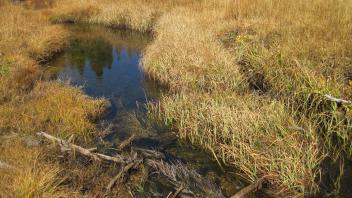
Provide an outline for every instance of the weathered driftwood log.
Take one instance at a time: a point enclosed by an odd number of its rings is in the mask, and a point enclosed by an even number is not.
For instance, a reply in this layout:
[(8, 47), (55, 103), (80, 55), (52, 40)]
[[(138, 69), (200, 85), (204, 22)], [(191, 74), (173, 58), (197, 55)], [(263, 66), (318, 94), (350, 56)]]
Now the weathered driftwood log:
[(61, 147), (66, 148), (68, 148), (80, 153), (97, 161), (105, 160), (110, 161), (117, 163), (125, 163), (125, 161), (122, 156), (113, 157), (98, 153), (94, 153), (89, 150), (69, 142), (53, 136), (48, 134), (44, 132), (38, 132), (37, 135), (44, 137), (55, 142), (59, 143)]
[(352, 104), (352, 101), (341, 99), (334, 97), (330, 95), (327, 95), (326, 93), (325, 98), (326, 98), (331, 101), (341, 104)]
[(119, 146), (118, 148), (121, 150), (122, 150), (127, 146), (132, 143), (132, 142), (135, 138), (136, 137), (134, 133), (133, 135), (132, 135), (127, 139), (122, 142)]
[(262, 185), (265, 180), (265, 178), (263, 177), (259, 179), (255, 182), (249, 185), (241, 190), (234, 195), (230, 197), (232, 198), (241, 198), (245, 197), (250, 193), (261, 189), (262, 187)]

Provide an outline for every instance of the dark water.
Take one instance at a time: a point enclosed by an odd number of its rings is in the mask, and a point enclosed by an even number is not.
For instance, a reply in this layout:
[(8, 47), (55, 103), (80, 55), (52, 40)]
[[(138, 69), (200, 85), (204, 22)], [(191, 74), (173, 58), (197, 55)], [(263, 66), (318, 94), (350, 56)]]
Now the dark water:
[[(61, 56), (56, 58), (52, 63), (47, 73), (54, 78), (64, 81), (68, 81), (73, 85), (82, 87), (86, 94), (96, 97), (104, 97), (110, 100), (112, 105), (104, 123), (112, 126), (112, 133), (107, 139), (111, 144), (112, 148), (134, 133), (137, 137), (132, 146), (143, 148), (156, 149), (165, 153), (170, 161), (178, 160), (184, 163), (190, 168), (194, 169), (206, 179), (215, 182), (222, 190), (224, 195), (230, 196), (246, 185), (242, 181), (236, 178), (235, 174), (227, 169), (226, 174), (212, 158), (212, 157), (186, 143), (177, 140), (176, 136), (168, 129), (163, 128), (148, 120), (144, 105), (148, 102), (155, 102), (161, 93), (161, 89), (145, 76), (141, 69), (140, 60), (144, 48), (151, 40), (150, 36), (128, 31), (114, 31), (100, 27), (92, 26), (83, 26), (75, 25), (68, 27), (72, 34), (73, 40), (71, 45)], [(144, 190), (147, 195), (149, 191), (157, 191), (165, 198), (169, 191), (162, 187), (162, 181), (154, 178), (147, 182)]]

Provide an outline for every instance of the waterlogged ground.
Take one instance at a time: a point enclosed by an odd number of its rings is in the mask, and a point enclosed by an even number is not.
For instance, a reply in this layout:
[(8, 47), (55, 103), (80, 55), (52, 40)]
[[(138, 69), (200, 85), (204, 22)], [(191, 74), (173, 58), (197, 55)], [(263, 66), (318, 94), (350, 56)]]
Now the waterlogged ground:
[[(111, 102), (111, 106), (107, 115), (100, 125), (104, 127), (111, 126), (112, 133), (104, 139), (111, 150), (134, 133), (137, 137), (132, 146), (136, 148), (156, 149), (164, 154), (169, 162), (179, 161), (186, 165), (188, 169), (193, 169), (206, 180), (215, 183), (221, 190), (225, 196), (230, 196), (246, 185), (246, 184), (236, 177), (235, 173), (228, 170), (224, 170), (208, 155), (184, 142), (180, 142), (172, 131), (164, 127), (159, 126), (148, 119), (145, 107), (146, 102), (156, 102), (162, 90), (145, 76), (139, 63), (144, 47), (152, 40), (150, 36), (129, 31), (115, 31), (95, 26), (72, 25), (67, 27), (72, 33), (72, 44), (64, 53), (55, 59), (47, 70), (51, 78), (67, 81), (75, 86), (81, 86), (85, 93), (91, 96), (108, 98)], [(141, 197), (166, 197), (171, 190), (164, 180), (156, 175), (150, 174), (140, 190)], [(259, 196), (254, 194), (249, 197)]]

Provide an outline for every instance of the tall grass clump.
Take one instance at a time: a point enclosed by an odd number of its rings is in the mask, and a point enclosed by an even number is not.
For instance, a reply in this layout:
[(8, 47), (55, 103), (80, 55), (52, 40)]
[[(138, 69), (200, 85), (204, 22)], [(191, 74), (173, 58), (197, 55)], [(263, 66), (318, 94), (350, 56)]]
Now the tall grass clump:
[(226, 90), (231, 91), (235, 91), (241, 87), (243, 79), (238, 67), (235, 63), (235, 59), (231, 55), (221, 44), (214, 35), (214, 27), (202, 24), (206, 19), (206, 15), (217, 18), (216, 13), (200, 13), (194, 12), (190, 9), (176, 9), (162, 16), (158, 21), (155, 27), (156, 38), (151, 45), (147, 47), (143, 60), (144, 70), (154, 79), (167, 86), (172, 90), (197, 90), (222, 91)]
[[(89, 137), (96, 130), (94, 122), (105, 110), (105, 100), (94, 100), (75, 88), (62, 83), (52, 82), (46, 82), (44, 83), (38, 83), (31, 92), (24, 98), (26, 102), (10, 102), (3, 105), (0, 111), (0, 120), (1, 126), (0, 130), (5, 130), (19, 133), (32, 134), (39, 131), (46, 131), (59, 136), (67, 136), (74, 134), (85, 137)], [(13, 108), (15, 104), (18, 108)]]

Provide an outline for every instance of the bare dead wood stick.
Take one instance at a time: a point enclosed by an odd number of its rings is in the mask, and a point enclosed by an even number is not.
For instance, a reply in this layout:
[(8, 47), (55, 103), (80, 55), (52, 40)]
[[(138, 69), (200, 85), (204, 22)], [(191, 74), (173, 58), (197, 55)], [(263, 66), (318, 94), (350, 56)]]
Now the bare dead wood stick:
[(61, 145), (65, 147), (68, 147), (74, 150), (97, 161), (101, 161), (101, 159), (99, 157), (88, 150), (74, 144), (68, 142), (56, 137), (50, 135), (44, 132), (40, 132), (36, 135), (42, 136), (53, 141), (57, 142)]
[(181, 193), (184, 188), (183, 186), (180, 186), (177, 190), (171, 197), (172, 198), (177, 198), (177, 196)]
[(124, 177), (124, 174), (130, 170), (131, 168), (135, 166), (136, 162), (132, 162), (122, 168), (120, 172), (112, 179), (110, 181), (106, 188), (106, 194), (108, 194), (111, 190), (112, 188), (119, 179)]
[(131, 143), (135, 138), (136, 137), (134, 133), (133, 135), (131, 135), (128, 139), (123, 141), (119, 146), (119, 149), (122, 150), (123, 149)]
[(341, 99), (334, 97), (330, 95), (327, 95), (326, 93), (325, 97), (329, 100), (337, 103), (344, 104), (351, 104), (352, 102), (352, 101)]
[(124, 163), (124, 161), (122, 157), (121, 158), (108, 156), (103, 154), (95, 153), (93, 153), (89, 150), (79, 146), (72, 143), (70, 143), (61, 139), (48, 134), (44, 132), (38, 132), (37, 135), (42, 136), (46, 138), (55, 142), (57, 142), (63, 147), (69, 148), (73, 150), (91, 158), (97, 161), (101, 161), (102, 159), (115, 162), (118, 163)]
[(165, 158), (165, 155), (162, 153), (156, 150), (145, 149), (139, 148), (132, 148), (135, 150), (140, 152), (144, 157), (149, 158), (156, 158), (160, 159)]
[(111, 161), (118, 163), (125, 163), (125, 160), (120, 156), (114, 157), (98, 153), (94, 153), (101, 158), (106, 160)]
[(230, 197), (233, 198), (241, 198), (245, 197), (248, 193), (258, 190), (262, 188), (262, 185), (265, 180), (265, 179), (266, 178), (262, 177), (252, 184), (251, 184), (246, 187), (242, 189), (234, 195)]
[(169, 193), (166, 198), (170, 198), (171, 195), (172, 197), (172, 192), (169, 192)]
[(86, 149), (92, 152), (97, 150), (97, 147), (93, 147), (93, 148)]
[(113, 126), (112, 124), (109, 124), (109, 126), (98, 134), (98, 135), (100, 138), (104, 138), (112, 133), (114, 131), (111, 130)]

